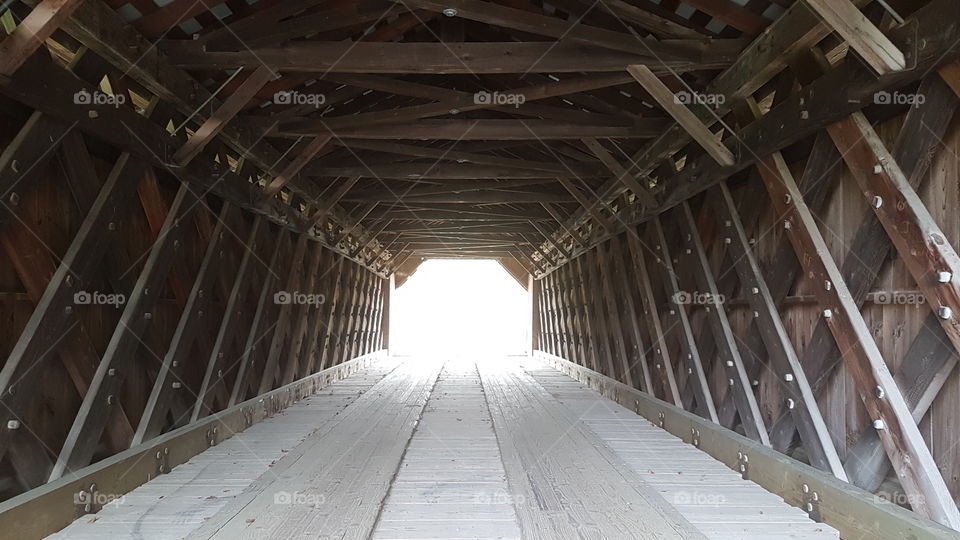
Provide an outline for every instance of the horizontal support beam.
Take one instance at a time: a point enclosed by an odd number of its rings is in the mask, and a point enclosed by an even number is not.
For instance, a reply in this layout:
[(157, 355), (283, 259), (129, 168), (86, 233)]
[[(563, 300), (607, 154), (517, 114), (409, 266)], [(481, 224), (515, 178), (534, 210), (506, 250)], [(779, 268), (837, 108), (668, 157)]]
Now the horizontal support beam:
[(326, 135), (331, 134), (340, 139), (405, 140), (447, 140), (462, 141), (485, 140), (575, 140), (584, 137), (607, 138), (655, 138), (668, 126), (665, 119), (640, 119), (633, 126), (603, 125), (586, 125), (548, 120), (457, 120), (423, 120), (409, 124), (330, 129), (323, 126), (301, 132), (275, 133), (280, 136), (297, 137), (305, 135)]
[[(622, 71), (627, 64), (648, 64), (657, 74), (680, 73), (692, 71), (722, 69), (732, 64), (744, 44), (739, 40), (713, 40), (708, 50), (695, 53), (696, 59), (662, 61), (655, 56), (605, 50), (574, 43), (536, 42), (398, 43), (342, 42), (299, 42), (282, 47), (257, 48), (231, 52), (206, 52), (202, 44), (192, 40), (168, 41), (161, 43), (161, 48), (176, 66), (189, 69), (224, 69), (265, 65), (284, 72), (337, 73), (432, 73), (455, 74), (516, 73), (577, 73)], [(702, 48), (702, 40), (691, 40), (690, 45), (697, 49)], [(680, 40), (677, 49), (684, 48)]]
[[(388, 165), (376, 165), (326, 166), (318, 164), (306, 168), (302, 173), (312, 176), (334, 177), (345, 176), (357, 176), (369, 178), (394, 179), (461, 179), (465, 180), (488, 179), (533, 179), (554, 178), (558, 174), (544, 171), (489, 165), (418, 163), (399, 163)], [(598, 167), (577, 166), (575, 172), (579, 177), (598, 177), (603, 174)]]

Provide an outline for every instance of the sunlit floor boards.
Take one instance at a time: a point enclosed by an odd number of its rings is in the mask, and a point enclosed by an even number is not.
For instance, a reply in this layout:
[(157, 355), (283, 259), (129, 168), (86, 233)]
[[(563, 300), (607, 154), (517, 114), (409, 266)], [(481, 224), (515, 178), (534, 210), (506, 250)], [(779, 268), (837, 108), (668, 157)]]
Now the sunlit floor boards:
[(314, 538), (359, 539), (471, 539), (475, 538), (582, 539), (636, 538), (640, 539), (837, 538), (837, 533), (733, 472), (715, 460), (564, 375), (532, 359), (512, 358), (486, 361), (408, 359), (398, 365), (393, 360), (353, 376), (226, 441), (134, 491), (96, 515), (83, 517), (55, 537), (59, 538), (202, 539)]

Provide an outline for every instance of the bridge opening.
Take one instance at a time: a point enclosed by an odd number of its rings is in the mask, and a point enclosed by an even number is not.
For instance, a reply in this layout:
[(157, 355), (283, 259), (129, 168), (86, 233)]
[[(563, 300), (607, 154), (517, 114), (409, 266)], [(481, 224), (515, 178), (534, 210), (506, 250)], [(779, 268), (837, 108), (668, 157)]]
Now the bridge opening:
[(395, 291), (392, 301), (390, 354), (405, 356), (452, 356), (476, 358), (530, 353), (530, 328), (529, 297), (527, 291), (496, 260), (455, 260), (431, 259), (423, 262), (416, 271)]

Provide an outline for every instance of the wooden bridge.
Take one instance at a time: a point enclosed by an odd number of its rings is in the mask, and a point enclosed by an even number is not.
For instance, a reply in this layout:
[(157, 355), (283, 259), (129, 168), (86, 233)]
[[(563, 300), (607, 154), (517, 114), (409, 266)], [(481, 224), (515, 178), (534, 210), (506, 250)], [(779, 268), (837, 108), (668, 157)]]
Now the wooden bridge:
[[(960, 538), (960, 381), (956, 369), (960, 347), (960, 129), (960, 3), (951, 0), (242, 0), (6, 0), (0, 11), (0, 538)], [(425, 259), (494, 259), (523, 286), (529, 299), (529, 355), (497, 358), (452, 351), (437, 359), (390, 355), (391, 298)]]

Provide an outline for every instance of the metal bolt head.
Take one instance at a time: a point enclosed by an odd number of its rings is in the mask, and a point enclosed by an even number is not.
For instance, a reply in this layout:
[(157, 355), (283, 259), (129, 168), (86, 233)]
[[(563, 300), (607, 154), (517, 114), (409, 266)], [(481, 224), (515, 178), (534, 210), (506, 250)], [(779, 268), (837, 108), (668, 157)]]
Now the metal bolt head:
[(881, 419), (877, 419), (873, 421), (873, 427), (878, 430), (886, 429), (885, 428), (885, 424), (883, 420)]
[(952, 279), (952, 272), (946, 271), (938, 272), (937, 279), (938, 283), (949, 283)]
[(878, 196), (874, 196), (872, 200), (872, 206), (876, 209), (878, 209), (882, 207), (883, 201), (882, 197)]
[(795, 402), (792, 398), (788, 398), (786, 403), (788, 408), (792, 410), (795, 406)]
[(792, 382), (794, 379), (794, 375), (791, 373), (786, 373), (784, 377), (785, 381), (790, 382)]
[(829, 291), (832, 289), (832, 285), (831, 281), (827, 280), (825, 280), (824, 285), (824, 289), (828, 291)]
[(751, 290), (752, 294), (758, 294), (759, 292), (759, 288), (757, 287), (752, 287)]
[(733, 361), (728, 360), (725, 364), (726, 364), (727, 367), (733, 367), (734, 365)]
[(19, 428), (20, 427), (20, 423), (17, 419), (12, 419), (7, 422), (7, 428), (11, 430), (15, 430)]
[(458, 10), (454, 8), (444, 8), (442, 12), (445, 16), (450, 17), (454, 17), (458, 14)]
[(792, 225), (790, 221), (788, 220), (786, 221), (784, 221), (784, 228), (788, 230), (791, 229)]
[(879, 385), (875, 387), (875, 394), (878, 399), (883, 399), (885, 396), (885, 391), (883, 387)]
[(952, 309), (947, 306), (940, 306), (937, 313), (940, 318), (946, 320), (952, 318)]
[(832, 316), (832, 310), (828, 309), (823, 310), (823, 314), (824, 318), (831, 318)]
[(181, 384), (180, 382), (173, 382), (172, 384), (172, 388), (176, 389), (180, 389), (182, 385)]
[(883, 167), (882, 165), (878, 163), (879, 164), (875, 164), (873, 170), (874, 174), (881, 174), (883, 171)]

